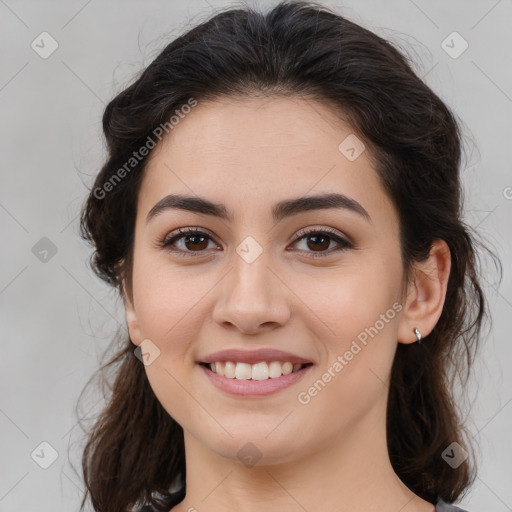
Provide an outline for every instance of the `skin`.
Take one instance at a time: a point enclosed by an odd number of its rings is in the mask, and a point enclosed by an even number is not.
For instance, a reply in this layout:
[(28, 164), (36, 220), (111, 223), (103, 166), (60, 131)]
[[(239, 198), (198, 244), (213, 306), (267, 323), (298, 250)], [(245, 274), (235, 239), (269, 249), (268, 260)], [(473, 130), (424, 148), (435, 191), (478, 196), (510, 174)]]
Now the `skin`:
[[(147, 338), (159, 348), (161, 354), (145, 368), (151, 386), (164, 408), (184, 428), (187, 474), (187, 496), (173, 511), (201, 510), (276, 511), (325, 511), (432, 512), (435, 507), (410, 491), (393, 472), (387, 449), (385, 423), (389, 377), (397, 343), (415, 343), (415, 326), (426, 337), (440, 318), (450, 269), (450, 253), (444, 241), (434, 243), (429, 259), (417, 265), (407, 280), (400, 255), (398, 215), (372, 167), (367, 150), (351, 162), (337, 148), (353, 130), (323, 104), (302, 98), (253, 98), (247, 99), (227, 98), (213, 102), (200, 102), (152, 152), (139, 193), (135, 234), (132, 284), (125, 282), (125, 307), (131, 340), (138, 345)], [(315, 363), (309, 375), (294, 385), (267, 397), (235, 397), (226, 395), (211, 384), (195, 361), (213, 351), (237, 347), (252, 349), (272, 347), (298, 354)], [(344, 208), (304, 211), (275, 223), (270, 212), (276, 202), (323, 192), (340, 192), (362, 204), (372, 220)], [(362, 331), (376, 322), (396, 302), (403, 307), (308, 404), (298, 403), (297, 394), (308, 389), (349, 347)], [(225, 204), (235, 217), (230, 221), (176, 209), (164, 211), (146, 223), (147, 212), (169, 193), (196, 195)], [(331, 228), (356, 246), (333, 253), (338, 244), (333, 240), (319, 248), (310, 237), (294, 242), (294, 235), (303, 228)], [(173, 247), (192, 254), (189, 258), (158, 246), (158, 241), (180, 228), (197, 227), (212, 237), (197, 250), (198, 240), (178, 240)], [(249, 264), (235, 250), (248, 235), (256, 239), (264, 252)], [(237, 452), (250, 441), (262, 457), (250, 468), (237, 457)], [(329, 256), (312, 258), (321, 251)]]

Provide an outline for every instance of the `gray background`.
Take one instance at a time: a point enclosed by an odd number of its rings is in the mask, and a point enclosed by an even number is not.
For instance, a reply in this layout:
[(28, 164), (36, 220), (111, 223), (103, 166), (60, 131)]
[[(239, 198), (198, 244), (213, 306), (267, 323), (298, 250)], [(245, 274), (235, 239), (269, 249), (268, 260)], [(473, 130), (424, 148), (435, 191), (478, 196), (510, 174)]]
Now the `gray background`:
[[(105, 157), (100, 121), (105, 104), (154, 58), (164, 44), (229, 2), (206, 1), (28, 1), (0, 0), (0, 80), (1, 138), (0, 226), (2, 237), (0, 261), (0, 329), (2, 353), (0, 359), (0, 512), (35, 510), (58, 512), (76, 510), (83, 492), (81, 483), (72, 466), (79, 468), (81, 430), (77, 423), (75, 407), (80, 391), (94, 371), (116, 328), (124, 322), (121, 304), (110, 289), (93, 276), (86, 263), (91, 250), (77, 236), (79, 209), (90, 183)], [(509, 320), (512, 315), (511, 251), (512, 175), (510, 170), (512, 130), (512, 76), (509, 57), (512, 50), (512, 0), (453, 1), (397, 0), (383, 2), (369, 1), (324, 2), (353, 20), (402, 46), (416, 60), (418, 73), (455, 110), (464, 124), (468, 153), (464, 167), (467, 219), (497, 251), (504, 262), (504, 278), (499, 288), (493, 267), (485, 267), (485, 285), (494, 319), (471, 383), (467, 420), (479, 446), (479, 474), (474, 487), (461, 504), (472, 512), (512, 511), (511, 464), (512, 391), (510, 367), (512, 349)], [(455, 30), (470, 44), (466, 51), (454, 59), (442, 48), (443, 41)], [(58, 43), (58, 49), (45, 60), (30, 46), (33, 41), (50, 49), (48, 36), (38, 36), (46, 30)], [(84, 412), (99, 410), (98, 397), (92, 393), (85, 402)], [(51, 449), (39, 443), (47, 442), (58, 452), (58, 458), (45, 470), (39, 464), (50, 461)], [(461, 50), (461, 40), (448, 41), (454, 51)]]

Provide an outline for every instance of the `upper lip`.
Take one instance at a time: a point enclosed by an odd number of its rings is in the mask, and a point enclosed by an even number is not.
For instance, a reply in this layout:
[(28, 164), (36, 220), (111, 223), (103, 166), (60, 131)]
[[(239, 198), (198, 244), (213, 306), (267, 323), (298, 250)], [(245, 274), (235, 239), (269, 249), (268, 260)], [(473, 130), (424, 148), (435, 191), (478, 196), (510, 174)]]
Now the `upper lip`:
[(275, 361), (286, 362), (290, 362), (293, 364), (304, 364), (311, 363), (311, 361), (291, 353), (271, 348), (263, 348), (257, 350), (235, 349), (227, 349), (215, 352), (208, 355), (201, 359), (201, 362), (210, 363), (225, 361), (240, 362), (251, 364), (253, 364), (265, 361), (270, 362)]

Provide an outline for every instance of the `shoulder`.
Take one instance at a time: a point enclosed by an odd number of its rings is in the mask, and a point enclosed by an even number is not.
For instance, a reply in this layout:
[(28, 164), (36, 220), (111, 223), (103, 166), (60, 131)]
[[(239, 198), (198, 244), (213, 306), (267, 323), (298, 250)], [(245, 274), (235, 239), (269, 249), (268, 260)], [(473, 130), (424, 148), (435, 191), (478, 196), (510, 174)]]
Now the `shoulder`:
[(437, 502), (435, 509), (435, 512), (470, 512), (455, 505), (449, 504), (445, 502), (441, 499)]

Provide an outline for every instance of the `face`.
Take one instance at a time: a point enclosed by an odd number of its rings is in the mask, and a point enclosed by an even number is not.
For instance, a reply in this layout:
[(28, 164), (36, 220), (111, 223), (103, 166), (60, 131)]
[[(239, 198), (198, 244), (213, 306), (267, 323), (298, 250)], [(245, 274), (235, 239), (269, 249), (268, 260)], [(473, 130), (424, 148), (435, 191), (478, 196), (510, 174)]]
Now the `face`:
[[(131, 294), (126, 300), (128, 326), (132, 341), (150, 353), (145, 369), (152, 388), (166, 411), (182, 426), (187, 436), (209, 453), (234, 458), (247, 443), (252, 443), (268, 464), (288, 461), (339, 443), (351, 431), (384, 416), (389, 374), (397, 344), (404, 277), (400, 252), (398, 216), (371, 165), (368, 151), (354, 146), (353, 131), (325, 106), (307, 99), (230, 99), (198, 104), (153, 151), (139, 191), (135, 236)], [(240, 352), (212, 357), (220, 361), (242, 362), (245, 355), (269, 363), (297, 359), (310, 364), (291, 375), (258, 380), (266, 375), (264, 366), (230, 365), (240, 377), (255, 376), (253, 381), (212, 374), (203, 364), (215, 352), (232, 349)], [(193, 202), (172, 202), (169, 195), (180, 195), (212, 202), (217, 207), (194, 208)], [(313, 197), (337, 194), (337, 200), (312, 202)], [(289, 355), (268, 352), (253, 354), (258, 349), (284, 351)], [(285, 373), (288, 364), (266, 366)]]

